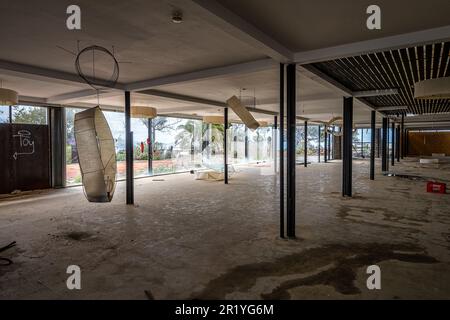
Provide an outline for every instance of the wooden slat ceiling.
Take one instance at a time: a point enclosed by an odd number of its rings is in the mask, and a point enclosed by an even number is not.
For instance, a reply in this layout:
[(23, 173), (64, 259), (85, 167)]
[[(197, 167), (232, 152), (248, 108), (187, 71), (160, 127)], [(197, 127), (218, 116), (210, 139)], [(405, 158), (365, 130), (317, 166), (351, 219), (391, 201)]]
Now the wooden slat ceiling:
[(423, 80), (450, 76), (450, 68), (449, 64), (450, 58), (450, 42), (439, 43), (369, 54), (312, 64), (318, 69), (353, 91), (361, 91), (397, 88), (400, 94), (361, 98), (376, 107), (391, 106), (408, 106), (407, 110), (386, 111), (385, 114), (428, 114), (450, 112), (450, 99), (432, 100), (414, 100), (414, 83)]

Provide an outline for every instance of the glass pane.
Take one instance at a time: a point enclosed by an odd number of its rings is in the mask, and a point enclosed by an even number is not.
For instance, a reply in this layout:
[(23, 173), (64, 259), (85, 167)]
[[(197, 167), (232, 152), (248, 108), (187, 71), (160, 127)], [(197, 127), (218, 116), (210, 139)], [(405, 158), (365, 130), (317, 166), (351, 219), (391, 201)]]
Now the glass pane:
[(65, 108), (66, 114), (66, 184), (69, 185), (81, 184), (81, 174), (78, 162), (77, 152), (74, 133), (74, 119), (75, 113), (82, 111), (84, 109), (69, 108)]
[(114, 139), (116, 152), (117, 166), (117, 172), (116, 179), (124, 179), (126, 176), (125, 150), (125, 116), (123, 112), (103, 111), (104, 114), (112, 133)]
[(43, 107), (27, 106), (22, 106), (12, 106), (12, 123), (38, 124), (47, 124), (47, 108)]
[(302, 125), (297, 125), (296, 128), (296, 161), (302, 163), (304, 162), (304, 157), (305, 147), (304, 149), (305, 133), (304, 126)]
[(246, 132), (245, 125), (241, 124), (232, 124), (230, 128), (230, 140), (229, 151), (230, 155), (228, 163), (231, 164), (245, 163), (247, 161), (246, 156), (245, 148)]
[(133, 133), (134, 157), (133, 155), (134, 176), (137, 177), (145, 176), (149, 175), (148, 166), (148, 160), (149, 156), (148, 151), (148, 119), (140, 118), (131, 118), (131, 130)]
[(0, 123), (9, 123), (9, 106), (0, 106)]
[(308, 162), (314, 163), (318, 162), (319, 141), (318, 132), (319, 131), (318, 126), (308, 126), (308, 153), (307, 151), (308, 157)]
[(202, 155), (202, 164), (206, 167), (211, 168), (218, 171), (222, 171), (224, 162), (223, 160), (224, 146), (224, 125), (220, 124), (203, 124), (202, 130), (203, 132), (203, 143), (204, 145)]

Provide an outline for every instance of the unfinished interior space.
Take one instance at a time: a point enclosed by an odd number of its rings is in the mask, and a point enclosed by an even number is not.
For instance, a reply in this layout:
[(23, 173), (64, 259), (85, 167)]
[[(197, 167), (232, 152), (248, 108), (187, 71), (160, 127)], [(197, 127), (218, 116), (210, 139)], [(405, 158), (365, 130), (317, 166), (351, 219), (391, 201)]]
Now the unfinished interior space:
[[(450, 4), (449, 0), (378, 1), (374, 9), (369, 1), (181, 0), (80, 1), (52, 0), (40, 1), (6, 0), (0, 1), (0, 273), (0, 299), (450, 299), (450, 151)], [(74, 265), (81, 273), (80, 282), (71, 287), (69, 281)], [(380, 279), (369, 280), (374, 266)]]

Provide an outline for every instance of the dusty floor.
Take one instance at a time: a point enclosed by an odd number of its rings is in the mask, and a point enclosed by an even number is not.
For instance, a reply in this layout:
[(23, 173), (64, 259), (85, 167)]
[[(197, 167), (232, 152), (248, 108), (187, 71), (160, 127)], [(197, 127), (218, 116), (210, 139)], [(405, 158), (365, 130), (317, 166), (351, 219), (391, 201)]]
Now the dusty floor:
[[(354, 161), (354, 198), (348, 199), (341, 198), (341, 162), (326, 163), (297, 168), (297, 240), (282, 240), (278, 238), (278, 186), (270, 168), (265, 167), (241, 169), (226, 186), (219, 182), (194, 181), (192, 175), (182, 174), (161, 177), (136, 180), (136, 207), (124, 205), (124, 183), (119, 183), (114, 200), (109, 204), (93, 204), (86, 201), (79, 187), (47, 191), (0, 201), (0, 248), (15, 239), (17, 246), (0, 254), (15, 261), (11, 266), (0, 266), (0, 299), (119, 299), (147, 299), (146, 290), (156, 299), (215, 298), (295, 299), (316, 298), (361, 299), (450, 298), (450, 195), (426, 194), (424, 181), (377, 175), (375, 181), (368, 181), (368, 161)], [(450, 168), (419, 168), (414, 161), (405, 161), (393, 167), (391, 171), (437, 178), (450, 182)], [(66, 267), (73, 264), (80, 265), (82, 272), (82, 289), (70, 291), (66, 288)], [(382, 289), (370, 291), (366, 287), (366, 267), (373, 264), (380, 265)]]

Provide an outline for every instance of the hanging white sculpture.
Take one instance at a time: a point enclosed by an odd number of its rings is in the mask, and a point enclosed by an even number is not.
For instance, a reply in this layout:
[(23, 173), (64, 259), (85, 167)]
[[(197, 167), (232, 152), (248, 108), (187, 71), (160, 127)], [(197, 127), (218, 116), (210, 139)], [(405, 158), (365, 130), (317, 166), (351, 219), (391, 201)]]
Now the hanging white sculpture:
[(87, 199), (91, 202), (109, 202), (112, 200), (115, 188), (115, 181), (117, 169), (114, 140), (108, 124), (101, 109), (97, 106), (75, 114), (74, 129), (79, 163), (81, 171), (83, 188)]

